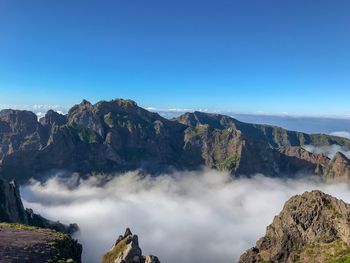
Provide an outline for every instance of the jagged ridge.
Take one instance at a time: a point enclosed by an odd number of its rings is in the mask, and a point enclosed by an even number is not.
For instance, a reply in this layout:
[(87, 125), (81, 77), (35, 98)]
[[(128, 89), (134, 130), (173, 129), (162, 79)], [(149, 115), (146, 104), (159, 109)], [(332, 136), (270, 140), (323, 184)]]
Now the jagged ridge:
[[(85, 101), (71, 108), (67, 115), (62, 115), (51, 110), (38, 122), (35, 114), (27, 111), (6, 110), (0, 111), (0, 167), (5, 177), (25, 181), (32, 176), (40, 180), (51, 170), (62, 169), (81, 173), (126, 171), (136, 169), (142, 169), (151, 173), (159, 173), (175, 169), (198, 169), (204, 165), (211, 168), (230, 171), (234, 176), (261, 173), (271, 176), (291, 175), (300, 172), (321, 174), (327, 178), (339, 177), (339, 170), (346, 171), (345, 178), (350, 170), (345, 167), (341, 169), (329, 167), (330, 161), (309, 152), (309, 155), (292, 153), (294, 148), (310, 144), (318, 146), (337, 144), (350, 149), (350, 140), (338, 137), (318, 134), (312, 135), (286, 130), (275, 126), (248, 124), (223, 115), (198, 112), (188, 113), (170, 121), (155, 113), (149, 112), (130, 100), (117, 99), (110, 101), (101, 101), (95, 104)], [(340, 163), (332, 162), (333, 166)]]

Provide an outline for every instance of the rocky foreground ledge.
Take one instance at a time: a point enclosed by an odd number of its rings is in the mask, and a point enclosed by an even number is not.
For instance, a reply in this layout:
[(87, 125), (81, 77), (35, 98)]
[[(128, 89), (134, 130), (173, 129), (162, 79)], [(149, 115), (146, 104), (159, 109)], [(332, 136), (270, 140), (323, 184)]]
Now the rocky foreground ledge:
[(255, 263), (259, 262), (280, 263), (289, 263), (293, 262), (310, 263), (345, 263), (350, 262), (350, 205), (336, 198), (319, 191), (313, 191), (292, 197), (285, 205), (280, 214), (274, 218), (273, 223), (267, 227), (266, 234), (256, 244), (256, 246), (250, 249), (240, 257), (239, 263)]
[(0, 223), (0, 262), (5, 263), (31, 263), (35, 262), (40, 263), (40, 262), (51, 263), (57, 262), (62, 263), (80, 263), (81, 261), (82, 246), (74, 240), (67, 234), (48, 229), (39, 228), (20, 224)]
[(61, 223), (52, 221), (34, 213), (32, 209), (24, 209), (20, 194), (19, 188), (15, 181), (8, 182), (0, 177), (0, 263), (81, 263), (82, 246), (76, 240), (72, 239), (71, 234), (78, 230), (78, 226), (75, 223), (68, 226)]

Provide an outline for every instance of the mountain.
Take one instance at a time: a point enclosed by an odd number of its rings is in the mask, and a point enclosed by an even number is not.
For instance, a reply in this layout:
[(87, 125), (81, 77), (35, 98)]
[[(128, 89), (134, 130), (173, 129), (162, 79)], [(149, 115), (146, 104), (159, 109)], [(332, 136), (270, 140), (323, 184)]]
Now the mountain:
[[(298, 173), (309, 173), (321, 175), (328, 179), (338, 177), (338, 171), (345, 171), (344, 178), (350, 177), (348, 167), (337, 168), (345, 163), (330, 161), (327, 157), (307, 152), (301, 147), (305, 145), (326, 146), (336, 144), (350, 150), (350, 140), (340, 137), (318, 134), (311, 135), (299, 132), (290, 131), (274, 126), (244, 123), (224, 115), (199, 112), (186, 113), (177, 118), (169, 120), (162, 117), (156, 113), (150, 112), (138, 106), (133, 100), (116, 99), (111, 101), (103, 101), (93, 104), (85, 100), (71, 108), (66, 116), (50, 110), (39, 122), (34, 113), (28, 111), (10, 110), (0, 110), (0, 168), (3, 175), (8, 179), (14, 178), (20, 182), (25, 182), (32, 177), (42, 180), (53, 171), (62, 170), (83, 174), (116, 172), (139, 169), (154, 174), (170, 171), (174, 169), (183, 170), (199, 169), (204, 166), (215, 169), (228, 171), (235, 176), (262, 173), (269, 176), (286, 176)], [(332, 163), (332, 167), (327, 167)]]
[(271, 262), (278, 263), (301, 262), (315, 262), (334, 263), (349, 262), (350, 258), (350, 205), (336, 198), (319, 191), (313, 191), (292, 197), (284, 206), (282, 211), (274, 219), (271, 225), (268, 226), (265, 236), (258, 240), (255, 247), (251, 248), (240, 257), (239, 263)]
[(160, 263), (159, 259), (155, 256), (152, 255), (148, 256), (143, 256), (141, 248), (139, 247), (138, 236), (133, 234), (132, 233), (129, 228), (127, 228), (124, 235), (120, 235), (116, 242), (112, 247), (110, 251), (105, 254), (102, 259), (102, 263)]

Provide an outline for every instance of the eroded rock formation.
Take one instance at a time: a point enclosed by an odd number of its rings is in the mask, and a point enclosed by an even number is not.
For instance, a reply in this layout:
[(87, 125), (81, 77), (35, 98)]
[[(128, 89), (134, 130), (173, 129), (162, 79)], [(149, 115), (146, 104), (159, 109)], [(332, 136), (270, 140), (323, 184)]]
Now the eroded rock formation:
[(251, 248), (240, 257), (239, 263), (268, 262), (281, 263), (304, 262), (347, 262), (350, 258), (350, 205), (336, 198), (319, 191), (313, 191), (292, 197), (284, 206), (280, 214), (274, 218), (273, 223), (267, 227), (266, 235), (257, 242), (255, 247)]
[(141, 248), (139, 247), (138, 236), (133, 234), (132, 233), (129, 228), (127, 228), (124, 235), (119, 237), (116, 242), (113, 246), (110, 251), (105, 254), (102, 259), (102, 263), (160, 263), (159, 259), (155, 256), (152, 255), (148, 256), (143, 256)]

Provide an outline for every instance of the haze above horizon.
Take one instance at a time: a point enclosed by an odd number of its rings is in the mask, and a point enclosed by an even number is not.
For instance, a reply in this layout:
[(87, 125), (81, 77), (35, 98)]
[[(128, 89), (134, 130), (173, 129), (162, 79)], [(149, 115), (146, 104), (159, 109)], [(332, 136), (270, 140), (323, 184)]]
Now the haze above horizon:
[(265, 112), (271, 114), (287, 114), (327, 116), (350, 116), (348, 104), (350, 97), (350, 33), (350, 2), (343, 0), (337, 1), (265, 0), (234, 1), (224, 0), (215, 1), (197, 0), (162, 1), (158, 0), (142, 1), (38, 1), (0, 0), (0, 105), (26, 105), (45, 104), (69, 107), (85, 98), (93, 102), (120, 97), (133, 99), (142, 106), (160, 109), (178, 108), (249, 113)]

